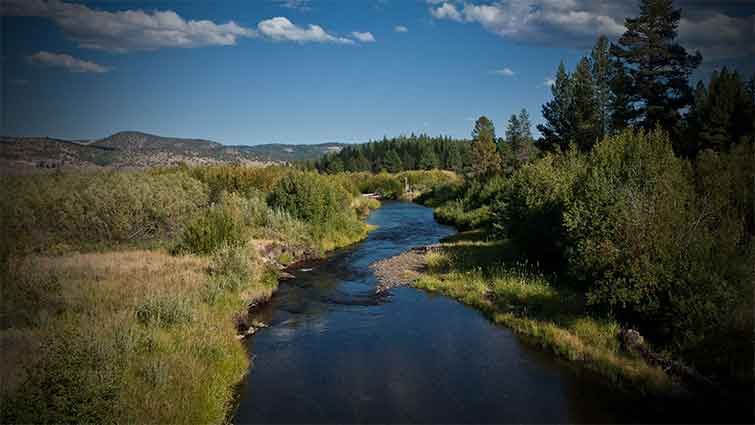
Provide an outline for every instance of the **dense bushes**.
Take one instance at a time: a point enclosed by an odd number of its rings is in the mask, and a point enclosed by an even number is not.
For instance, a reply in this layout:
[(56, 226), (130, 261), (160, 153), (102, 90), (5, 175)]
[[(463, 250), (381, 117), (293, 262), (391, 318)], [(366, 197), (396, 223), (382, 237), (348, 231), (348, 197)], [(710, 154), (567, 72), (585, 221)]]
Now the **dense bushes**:
[(271, 207), (283, 209), (297, 218), (315, 225), (324, 225), (335, 217), (349, 210), (351, 197), (343, 188), (324, 177), (314, 173), (292, 173), (279, 180), (268, 196), (268, 202)]
[(493, 228), (498, 235), (509, 237), (531, 259), (540, 263), (546, 268), (558, 270), (564, 266), (565, 233), (562, 217), (565, 209), (572, 198), (573, 189), (577, 178), (584, 170), (584, 159), (573, 151), (564, 156), (549, 156), (539, 161), (526, 164), (509, 179), (499, 185), (500, 191), (492, 195)]
[[(473, 227), (488, 228), (492, 234), (511, 240), (528, 261), (540, 263), (540, 267), (561, 273), (562, 279), (583, 293), (592, 311), (611, 314), (627, 325), (639, 327), (655, 343), (678, 354), (707, 371), (752, 379), (752, 348), (753, 220), (753, 183), (755, 179), (755, 155), (752, 144), (740, 143), (727, 153), (702, 152), (693, 164), (675, 155), (667, 135), (660, 130), (649, 132), (630, 130), (599, 142), (591, 152), (581, 153), (573, 149), (526, 164), (509, 177), (499, 177), (484, 181), (469, 181), (445, 203), (442, 188), (436, 196), (426, 196), (423, 200), (436, 205), (436, 216), (464, 228)], [(470, 220), (483, 207), (490, 205), (489, 227), (483, 220)]]
[(229, 244), (233, 245), (245, 242), (246, 237), (248, 233), (243, 221), (243, 213), (244, 201), (238, 194), (221, 194), (220, 201), (207, 209), (200, 215), (188, 223), (179, 236), (174, 251), (178, 253), (182, 252), (208, 255), (223, 244)]
[(170, 236), (185, 222), (207, 203), (207, 189), (203, 184), (181, 172), (157, 175), (139, 172), (114, 172), (96, 174), (16, 177), (3, 179), (0, 200), (2, 232), (17, 248), (26, 250), (47, 248), (57, 243), (71, 244), (92, 243), (116, 243)]
[(725, 175), (726, 166), (715, 154), (702, 157), (697, 165), (700, 170), (715, 168), (718, 172), (698, 173), (701, 190), (696, 191), (691, 165), (676, 157), (666, 134), (657, 131), (651, 133), (627, 132), (599, 143), (590, 157), (587, 171), (578, 184), (563, 218), (569, 241), (568, 259), (571, 271), (585, 288), (589, 303), (608, 307), (626, 319), (642, 325), (658, 340), (670, 343), (676, 351), (691, 354), (707, 341), (736, 326), (731, 315), (744, 300), (752, 300), (752, 267), (748, 264), (747, 239), (743, 227), (746, 217), (732, 205), (736, 182)]

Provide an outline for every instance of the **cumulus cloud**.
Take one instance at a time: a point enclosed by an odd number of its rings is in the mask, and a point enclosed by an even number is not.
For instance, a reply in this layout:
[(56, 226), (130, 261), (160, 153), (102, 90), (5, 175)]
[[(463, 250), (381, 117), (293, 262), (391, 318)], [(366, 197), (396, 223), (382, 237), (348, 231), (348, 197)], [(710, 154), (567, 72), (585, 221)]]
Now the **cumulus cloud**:
[(109, 68), (90, 61), (82, 60), (66, 54), (57, 54), (44, 51), (41, 51), (28, 57), (30, 62), (36, 64), (54, 67), (58, 67), (63, 68), (71, 72), (82, 73), (104, 73), (109, 71)]
[(554, 43), (593, 42), (598, 33), (614, 37), (624, 32), (624, 26), (614, 17), (608, 14), (609, 7), (601, 3), (591, 8), (581, 7), (577, 0), (509, 0), (505, 2), (481, 3), (458, 3), (446, 2), (430, 7), (430, 14), (437, 19), (445, 19), (460, 22), (477, 23), (487, 30), (504, 37), (519, 41), (538, 43)]
[[(502, 37), (520, 42), (583, 48), (590, 47), (598, 35), (605, 35), (616, 40), (625, 30), (624, 19), (640, 14), (636, 2), (585, 0), (491, 0), (484, 1), (438, 0), (426, 0), (431, 16), (437, 19), (479, 24), (485, 29)], [(676, 0), (675, 5), (683, 11), (678, 33), (680, 42), (689, 50), (700, 50), (705, 58), (715, 60), (724, 58), (743, 57), (755, 54), (755, 44), (752, 39), (755, 16), (746, 1), (728, 3), (726, 9), (716, 2), (701, 2), (697, 0)]]
[(113, 12), (91, 9), (85, 5), (69, 3), (58, 0), (3, 0), (2, 14), (8, 16), (32, 16), (48, 18), (55, 22), (71, 40), (75, 40), (81, 48), (121, 52), (136, 50), (153, 50), (169, 47), (189, 48), (207, 46), (220, 46), (235, 45), (238, 38), (255, 36), (255, 32), (232, 21), (222, 24), (218, 24), (208, 20), (186, 20), (171, 10), (148, 12), (141, 10), (129, 10)]
[(369, 32), (352, 32), (352, 36), (359, 41), (365, 43), (371, 43), (376, 41), (373, 35)]
[(409, 31), (407, 27), (402, 25), (398, 25), (394, 27), (394, 31), (398, 33), (405, 33)]
[(445, 19), (457, 21), (461, 22), (463, 20), (462, 15), (457, 9), (455, 5), (451, 3), (442, 3), (441, 5), (435, 8), (430, 9), (432, 16), (437, 19)]
[(274, 40), (283, 41), (291, 41), (303, 43), (310, 42), (321, 43), (354, 44), (353, 40), (347, 38), (339, 37), (329, 34), (321, 27), (317, 25), (310, 25), (305, 29), (294, 24), (285, 17), (277, 17), (258, 22), (258, 29), (259, 33)]
[(510, 76), (514, 76), (515, 72), (511, 69), (507, 67), (493, 71), (495, 74), (508, 77)]

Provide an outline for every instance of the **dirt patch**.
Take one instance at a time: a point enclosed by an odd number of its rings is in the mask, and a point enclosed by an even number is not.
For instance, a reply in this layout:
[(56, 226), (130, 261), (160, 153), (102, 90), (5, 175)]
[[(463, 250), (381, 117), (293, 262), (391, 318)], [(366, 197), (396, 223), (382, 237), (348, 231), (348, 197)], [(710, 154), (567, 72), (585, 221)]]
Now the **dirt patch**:
[(425, 255), (434, 250), (439, 249), (440, 245), (430, 245), (413, 248), (399, 255), (372, 263), (369, 267), (374, 270), (379, 283), (376, 289), (376, 293), (381, 293), (395, 287), (409, 285), (418, 277), (418, 273), (426, 269), (427, 264)]

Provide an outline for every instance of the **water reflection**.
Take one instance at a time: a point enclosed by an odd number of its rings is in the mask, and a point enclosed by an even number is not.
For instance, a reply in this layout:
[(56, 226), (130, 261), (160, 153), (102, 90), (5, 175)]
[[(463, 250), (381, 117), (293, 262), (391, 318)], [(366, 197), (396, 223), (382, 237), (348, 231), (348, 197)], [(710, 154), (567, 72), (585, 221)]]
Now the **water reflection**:
[(588, 376), (581, 376), (561, 362), (524, 344), (507, 329), (495, 326), (475, 311), (447, 298), (434, 296), (409, 288), (394, 289), (387, 297), (374, 295), (376, 281), (368, 266), (371, 262), (397, 254), (411, 247), (432, 243), (453, 232), (433, 220), (431, 210), (408, 203), (387, 203), (368, 220), (379, 227), (367, 240), (352, 249), (343, 251), (283, 284), (271, 303), (256, 314), (273, 326), (259, 332), (248, 343), (254, 366), (243, 388), (234, 423), (429, 423), (502, 423), (609, 422), (616, 420), (617, 405), (600, 400), (603, 392)]

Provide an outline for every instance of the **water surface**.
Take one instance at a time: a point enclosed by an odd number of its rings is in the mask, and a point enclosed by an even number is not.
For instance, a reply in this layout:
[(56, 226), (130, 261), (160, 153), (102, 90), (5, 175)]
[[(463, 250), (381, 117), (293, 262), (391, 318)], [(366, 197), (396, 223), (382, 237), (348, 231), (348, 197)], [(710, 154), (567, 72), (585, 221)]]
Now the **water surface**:
[(627, 419), (608, 393), (589, 376), (525, 344), (508, 329), (494, 325), (475, 310), (442, 296), (434, 296), (412, 288), (396, 288), (386, 296), (375, 296), (376, 280), (368, 265), (375, 261), (399, 254), (411, 247), (433, 243), (454, 232), (452, 228), (438, 224), (432, 217), (432, 210), (410, 203), (386, 202), (383, 207), (372, 213), (367, 222), (379, 226), (365, 241), (335, 254), (309, 271), (294, 271), (296, 278), (282, 283), (271, 303), (258, 313), (271, 325), (248, 340), (248, 349), (253, 358), (253, 367), (242, 389), (234, 423), (503, 423), (610, 422)]

